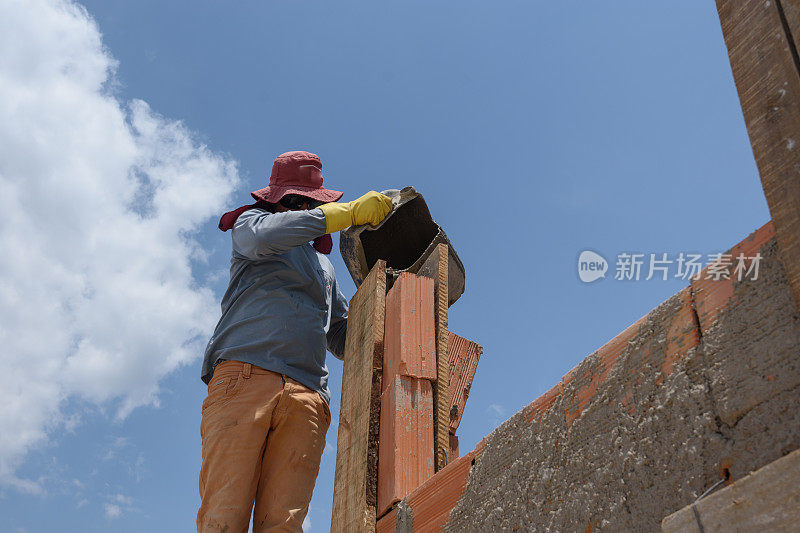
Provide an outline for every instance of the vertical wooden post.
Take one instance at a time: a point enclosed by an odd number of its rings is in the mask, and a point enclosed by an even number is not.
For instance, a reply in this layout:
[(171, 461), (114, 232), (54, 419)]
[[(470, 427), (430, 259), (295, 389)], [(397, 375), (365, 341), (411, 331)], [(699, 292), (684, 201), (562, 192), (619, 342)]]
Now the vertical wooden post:
[(448, 278), (449, 252), (447, 244), (441, 242), (419, 271), (420, 275), (434, 278), (435, 285), (435, 321), (437, 376), (434, 389), (434, 408), (435, 418), (434, 433), (436, 472), (447, 465), (450, 446), (449, 422), (450, 418), (448, 338)]
[(792, 39), (795, 49), (800, 43), (800, 0), (781, 0), (780, 5), (783, 12), (782, 18), (789, 29)]
[(350, 302), (343, 374), (331, 527), (332, 532), (374, 531), (376, 522), (378, 436), (385, 309), (386, 281), (385, 261), (379, 259), (365, 279)]
[(781, 256), (798, 309), (800, 309), (800, 61), (797, 48), (800, 26), (800, 0), (716, 0), (721, 25), (751, 144), (774, 225)]

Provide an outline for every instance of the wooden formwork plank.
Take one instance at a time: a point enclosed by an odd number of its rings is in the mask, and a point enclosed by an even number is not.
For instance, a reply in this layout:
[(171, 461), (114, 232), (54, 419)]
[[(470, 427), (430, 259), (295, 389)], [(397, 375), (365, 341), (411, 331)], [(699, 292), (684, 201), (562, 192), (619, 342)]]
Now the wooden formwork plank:
[(440, 243), (418, 272), (422, 276), (432, 277), (435, 282), (435, 317), (437, 376), (434, 386), (434, 409), (435, 419), (434, 432), (436, 471), (445, 467), (448, 461), (450, 435), (449, 431), (450, 413), (448, 338), (449, 340), (448, 321), (448, 246), (444, 243)]
[(800, 310), (800, 63), (795, 45), (797, 32), (800, 27), (798, 0), (716, 0), (720, 21), (750, 140), (767, 201), (774, 224), (781, 255), (796, 304)]
[(666, 517), (662, 522), (662, 531), (666, 533), (689, 532), (743, 531), (757, 531), (784, 532), (797, 531), (800, 523), (800, 450), (796, 450), (722, 489)]
[(376, 522), (377, 482), (377, 453), (385, 311), (386, 278), (385, 261), (378, 260), (350, 302), (344, 360), (331, 527), (332, 532), (374, 531)]
[(778, 7), (782, 10), (783, 18), (791, 36), (791, 44), (796, 48), (800, 40), (800, 0), (780, 0)]

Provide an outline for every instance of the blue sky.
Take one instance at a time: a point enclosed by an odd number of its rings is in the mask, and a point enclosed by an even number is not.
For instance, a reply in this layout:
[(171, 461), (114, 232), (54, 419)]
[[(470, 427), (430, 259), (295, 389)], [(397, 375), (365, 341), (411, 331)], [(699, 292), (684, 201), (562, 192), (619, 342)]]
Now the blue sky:
[[(77, 11), (57, 7), (67, 5), (40, 0), (9, 3), (19, 25), (42, 39), (0, 40), (5, 57), (22, 45), (19, 64), (0, 61), (1, 98), (13, 82), (41, 100), (35, 108), (0, 106), (0, 117), (15, 116), (13, 127), (0, 125), (0, 138), (18, 142), (18, 151), (0, 150), (0, 185), (17, 192), (4, 208), (30, 214), (42, 192), (64, 187), (49, 224), (35, 224), (28, 239), (52, 250), (46, 257), (60, 268), (89, 273), (121, 256), (98, 276), (141, 262), (109, 317), (86, 318), (76, 333), (68, 321), (40, 322), (46, 339), (66, 337), (62, 344), (28, 343), (25, 358), (9, 348), (0, 357), (17, 370), (6, 401), (31, 402), (30, 391), (51, 378), (37, 370), (55, 364), (58, 387), (25, 430), (33, 436), (1, 446), (0, 513), (10, 531), (192, 531), (198, 503), (200, 405), (206, 391), (199, 378), (202, 347), (219, 314), (218, 301), (226, 285), (230, 242), (215, 226), (219, 213), (249, 201), (249, 191), (264, 186), (273, 158), (286, 150), (307, 149), (322, 157), (326, 184), (352, 199), (367, 191), (413, 185), (424, 194), (435, 219), (445, 228), (467, 269), (466, 293), (450, 310), (450, 329), (485, 346), (459, 434), (465, 453), (501, 422), (554, 385), (570, 368), (684, 285), (686, 280), (614, 281), (614, 258), (619, 252), (708, 254), (725, 250), (769, 220), (713, 2), (406, 2), (389, 4), (345, 2), (83, 2), (95, 28)], [(123, 210), (156, 214), (157, 228), (141, 220), (107, 238), (130, 248), (94, 247), (81, 254), (50, 241), (63, 231), (76, 242), (96, 242), (85, 213), (118, 197)], [(310, 512), (311, 531), (329, 529), (342, 364), (330, 356), (333, 420)], [(601, 253), (612, 264), (608, 278), (589, 284), (579, 282), (575, 261), (585, 248)], [(78, 108), (73, 93), (42, 77), (49, 58), (68, 54), (71, 67), (47, 75), (76, 78), (87, 94)], [(118, 151), (81, 149), (87, 123), (99, 139), (122, 135), (115, 105), (134, 134)], [(15, 158), (31, 145), (35, 153), (81, 171), (59, 178)], [(115, 171), (120, 183), (78, 213), (71, 210), (70, 192), (104, 190)], [(65, 117), (52, 142), (34, 142), (49, 123), (34, 110), (50, 106)], [(0, 288), (38, 286), (27, 275), (2, 262)], [(106, 303), (77, 289), (60, 302), (65, 306), (99, 308)], [(40, 313), (21, 313), (14, 299), (2, 295), (3, 312), (31, 327)], [(355, 290), (336, 248), (331, 257), (347, 297)], [(16, 217), (0, 226), (0, 241), (10, 246), (22, 229)], [(174, 292), (153, 291), (153, 280), (170, 279)], [(107, 280), (109, 299), (120, 298), (113, 276)], [(118, 62), (110, 70), (93, 66), (111, 57)], [(82, 39), (51, 39), (55, 29)], [(86, 350), (81, 338), (106, 349)], [(116, 335), (132, 341), (118, 344), (105, 339)], [(8, 326), (3, 339), (13, 339), (17, 331)], [(92, 39), (99, 28), (104, 49)], [(152, 345), (137, 342), (152, 334)], [(127, 168), (138, 169), (133, 183)]]

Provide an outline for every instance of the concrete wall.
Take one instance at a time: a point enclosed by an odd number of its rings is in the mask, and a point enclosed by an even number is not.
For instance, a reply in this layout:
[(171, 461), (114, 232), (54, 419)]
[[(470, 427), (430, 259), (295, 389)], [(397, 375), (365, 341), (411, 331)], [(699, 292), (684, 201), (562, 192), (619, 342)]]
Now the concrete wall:
[(760, 275), (758, 281), (698, 281), (676, 294), (590, 356), (568, 374), (561, 383), (500, 426), (473, 451), (426, 482), (378, 524), (378, 531), (430, 530), (444, 527), (451, 531), (560, 531), (619, 530), (658, 531), (662, 518), (688, 504), (722, 477), (739, 478), (800, 447), (800, 323), (774, 239), (770, 223), (730, 250), (734, 255), (762, 253)]

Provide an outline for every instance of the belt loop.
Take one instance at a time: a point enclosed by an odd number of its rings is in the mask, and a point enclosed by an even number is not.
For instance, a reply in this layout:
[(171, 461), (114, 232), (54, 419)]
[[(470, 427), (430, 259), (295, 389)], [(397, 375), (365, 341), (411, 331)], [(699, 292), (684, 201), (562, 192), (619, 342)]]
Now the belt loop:
[(249, 363), (244, 363), (243, 368), (243, 376), (245, 379), (250, 378), (252, 365)]

